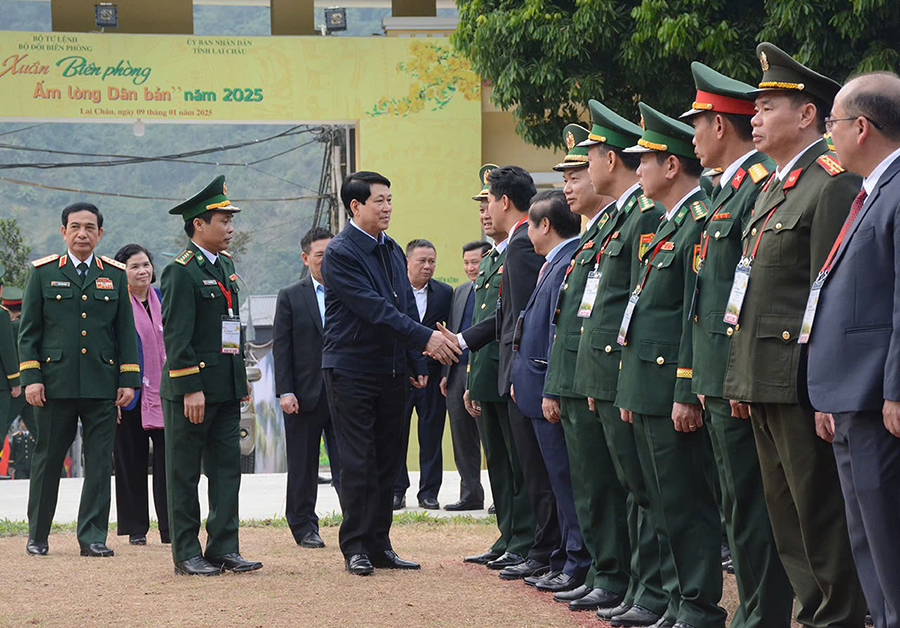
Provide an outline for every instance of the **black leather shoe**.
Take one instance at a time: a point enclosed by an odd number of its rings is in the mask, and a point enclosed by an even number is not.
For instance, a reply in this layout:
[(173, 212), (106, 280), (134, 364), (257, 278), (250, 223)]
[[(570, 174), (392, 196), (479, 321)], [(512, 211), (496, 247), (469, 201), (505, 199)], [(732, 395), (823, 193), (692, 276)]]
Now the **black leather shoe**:
[(675, 623), (665, 618), (661, 618), (658, 622), (652, 625), (651, 628), (674, 628)]
[(262, 568), (263, 564), (257, 561), (250, 561), (245, 559), (239, 554), (235, 552), (219, 556), (206, 556), (206, 560), (215, 566), (220, 566), (225, 570), (237, 573), (247, 572), (257, 570)]
[(367, 555), (363, 554), (355, 554), (346, 558), (345, 561), (347, 570), (350, 574), (364, 576), (374, 574), (374, 568)]
[(568, 608), (573, 611), (587, 611), (616, 606), (621, 603), (623, 596), (601, 588), (593, 588), (588, 594), (576, 600), (571, 601)]
[(412, 561), (402, 559), (392, 550), (386, 550), (382, 552), (373, 554), (370, 559), (372, 566), (379, 568), (409, 570), (416, 570), (420, 569), (420, 565)]
[(534, 587), (540, 582), (550, 579), (554, 578), (563, 572), (560, 570), (553, 570), (540, 575), (536, 575), (528, 576), (522, 579), (526, 585)]
[(634, 605), (625, 613), (611, 618), (610, 622), (612, 626), (635, 626), (640, 627), (653, 626), (661, 620), (661, 616), (639, 605)]
[(496, 511), (495, 504), (492, 503), (488, 509), (488, 514), (495, 515), (496, 513)]
[(481, 510), (483, 509), (483, 502), (465, 502), (461, 500), (444, 506), (445, 511), (458, 511)]
[(720, 550), (720, 556), (723, 566), (726, 561), (730, 561), (732, 557), (731, 551), (728, 545), (722, 543)]
[(501, 570), (505, 568), (521, 564), (525, 561), (525, 558), (520, 555), (514, 553), (506, 552), (499, 557), (486, 563), (486, 565), (489, 569), (496, 570)]
[(426, 498), (419, 499), (418, 502), (419, 507), (424, 509), (431, 510), (439, 510), (440, 508), (439, 502), (436, 498), (424, 497)]
[(591, 592), (592, 587), (582, 584), (583, 585), (567, 591), (562, 591), (554, 594), (553, 599), (554, 601), (562, 603), (568, 603), (581, 598), (585, 596)]
[(550, 568), (548, 564), (544, 564), (528, 557), (524, 562), (514, 566), (505, 568), (500, 571), (499, 578), (506, 580), (515, 580), (534, 575), (540, 575), (548, 572)]
[(865, 617), (865, 625), (868, 626), (874, 626), (874, 620), (871, 614), (867, 613)]
[(546, 578), (536, 584), (535, 588), (540, 591), (557, 593), (556, 592), (570, 591), (582, 585), (584, 581), (583, 577), (579, 578), (563, 573), (561, 573), (551, 578)]
[(597, 618), (606, 621), (624, 614), (632, 608), (631, 605), (622, 603), (617, 606), (613, 607), (599, 609), (596, 614)]
[(317, 531), (311, 530), (302, 536), (297, 542), (298, 545), (305, 548), (311, 548), (316, 549), (325, 547), (325, 544)]
[(37, 555), (44, 556), (48, 554), (49, 547), (47, 542), (40, 542), (29, 539), (29, 540), (26, 546), (26, 553), (29, 555)]
[(135, 535), (129, 535), (129, 545), (140, 545), (142, 546), (147, 544), (147, 540), (146, 535), (142, 534)]
[(393, 495), (393, 501), (392, 506), (393, 510), (398, 510), (406, 508), (406, 500), (405, 495)]
[(329, 478), (324, 477), (320, 475), (317, 478), (317, 483), (320, 484), (331, 484), (332, 482), (333, 481)]
[(170, 532), (164, 532), (160, 531), (160, 540), (162, 544), (171, 544)]
[(185, 561), (175, 562), (174, 567), (174, 573), (177, 575), (186, 575), (213, 576), (221, 574), (223, 570), (221, 566), (215, 566), (208, 561), (202, 556), (196, 556)]
[(80, 554), (84, 557), (113, 557), (115, 552), (107, 547), (105, 543), (91, 543), (86, 546), (81, 546)]
[(485, 565), (489, 562), (493, 561), (501, 557), (504, 554), (493, 550), (489, 550), (484, 553), (463, 558), (464, 563), (469, 563)]

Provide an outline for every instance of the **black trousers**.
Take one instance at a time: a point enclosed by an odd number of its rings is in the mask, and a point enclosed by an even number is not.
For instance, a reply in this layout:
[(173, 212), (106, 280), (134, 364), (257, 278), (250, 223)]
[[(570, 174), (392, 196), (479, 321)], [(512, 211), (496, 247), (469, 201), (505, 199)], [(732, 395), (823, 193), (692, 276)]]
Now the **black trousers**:
[(153, 443), (152, 469), (153, 483), (153, 497), (160, 535), (163, 540), (169, 540), (169, 524), (166, 486), (164, 429), (145, 430), (142, 425), (141, 407), (139, 402), (135, 409), (121, 411), (121, 420), (116, 427), (114, 451), (117, 516), (117, 535), (146, 535), (149, 529), (148, 483), (149, 441)]
[(389, 536), (392, 519), (393, 486), (402, 462), (401, 439), (408, 377), (405, 373), (396, 375), (367, 373), (332, 368), (323, 370), (332, 417), (341, 436), (339, 442), (341, 461), (341, 498), (343, 517), (339, 535), (340, 548), (345, 556), (361, 553), (372, 554), (392, 548)]
[(531, 502), (535, 517), (535, 529), (534, 542), (528, 554), (529, 557), (544, 564), (549, 564), (552, 554), (562, 554), (562, 539), (556, 501), (538, 441), (534, 429), (533, 420), (523, 415), (516, 403), (509, 399), (508, 404), (509, 422), (522, 470), (525, 486)]
[(447, 387), (448, 394), (446, 399), (453, 447), (454, 461), (460, 477), (460, 501), (473, 504), (484, 504), (484, 492), (481, 482), (482, 457), (481, 444), (483, 438), (481, 416), (473, 418), (465, 408), (463, 397), (466, 386), (466, 365), (461, 363), (451, 367)]
[(417, 415), (417, 429), (419, 444), (420, 477), (417, 495), (419, 500), (426, 498), (437, 499), (442, 482), (442, 443), (447, 409), (446, 400), (440, 391), (440, 370), (433, 370), (429, 375), (428, 385), (420, 390), (408, 385), (407, 392), (402, 441), (402, 466), (394, 484), (394, 495), (404, 495), (410, 486), (406, 460), (410, 436), (412, 412), (414, 408)]
[(318, 486), (319, 445), (323, 432), (329, 457), (333, 484), (340, 496), (340, 451), (328, 404), (328, 399), (324, 384), (316, 407), (309, 411), (284, 415), (284, 423), (287, 465), (286, 516), (295, 540), (299, 541), (306, 533), (318, 530), (318, 518), (315, 511)]

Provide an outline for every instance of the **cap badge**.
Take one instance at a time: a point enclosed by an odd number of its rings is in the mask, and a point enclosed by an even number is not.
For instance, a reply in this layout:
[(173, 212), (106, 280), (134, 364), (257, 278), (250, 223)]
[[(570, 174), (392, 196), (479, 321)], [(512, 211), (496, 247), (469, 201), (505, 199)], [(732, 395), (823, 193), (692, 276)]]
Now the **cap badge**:
[(765, 52), (760, 52), (760, 59), (761, 67), (764, 72), (769, 70), (770, 66), (766, 55)]
[(565, 139), (568, 150), (572, 150), (576, 144), (574, 134), (570, 131), (565, 134), (566, 135)]
[(489, 169), (484, 171), (483, 181), (484, 185), (488, 185), (488, 179), (492, 171), (492, 170)]
[(642, 129), (642, 130), (646, 130), (646, 128), (644, 118), (642, 114), (641, 113), (640, 121), (640, 125)]

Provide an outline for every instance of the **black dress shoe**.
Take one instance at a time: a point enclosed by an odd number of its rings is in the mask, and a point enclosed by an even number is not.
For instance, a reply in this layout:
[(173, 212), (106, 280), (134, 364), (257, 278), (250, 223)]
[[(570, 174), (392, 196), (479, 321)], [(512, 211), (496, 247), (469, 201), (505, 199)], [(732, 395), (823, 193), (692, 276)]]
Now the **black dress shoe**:
[(534, 587), (540, 582), (553, 578), (554, 578), (563, 572), (560, 570), (553, 570), (540, 575), (536, 575), (528, 576), (522, 579), (526, 585)]
[(623, 603), (613, 607), (599, 609), (596, 614), (597, 618), (603, 620), (608, 621), (613, 618), (624, 614), (630, 610), (633, 606)]
[(583, 577), (578, 578), (564, 573), (561, 573), (551, 578), (546, 578), (536, 584), (535, 588), (540, 591), (557, 593), (556, 592), (570, 591), (582, 585), (584, 581)]
[(170, 532), (164, 532), (160, 531), (160, 540), (162, 544), (171, 544)]
[(496, 513), (496, 511), (495, 504), (492, 503), (488, 509), (488, 514), (495, 515)]
[(416, 570), (420, 569), (420, 565), (412, 561), (402, 559), (392, 550), (386, 550), (382, 552), (373, 554), (370, 559), (372, 566), (379, 568), (409, 570)]
[(398, 510), (406, 508), (406, 500), (405, 495), (394, 495), (392, 505), (393, 510)]
[(548, 564), (541, 563), (531, 558), (527, 558), (524, 562), (514, 566), (505, 568), (500, 571), (499, 578), (506, 580), (515, 580), (534, 575), (541, 575), (551, 570)]
[(485, 565), (489, 562), (493, 561), (501, 557), (503, 554), (494, 550), (489, 550), (484, 553), (463, 558), (464, 563), (469, 563)]
[(331, 484), (332, 482), (333, 481), (329, 478), (324, 477), (320, 475), (317, 478), (317, 483), (320, 484)]
[(652, 625), (651, 628), (674, 628), (675, 623), (665, 618), (661, 618), (658, 622)]
[(81, 546), (80, 554), (84, 557), (113, 557), (115, 552), (107, 547), (105, 543), (91, 543), (85, 546)]
[(874, 620), (871, 614), (867, 613), (865, 617), (865, 625), (868, 626), (874, 626)]
[(142, 546), (147, 544), (147, 539), (145, 534), (138, 534), (134, 535), (129, 535), (129, 545), (140, 545)]
[(458, 511), (479, 510), (483, 510), (483, 502), (465, 502), (461, 500), (444, 506), (445, 511)]
[(661, 620), (661, 616), (639, 605), (634, 605), (625, 613), (611, 618), (610, 622), (612, 626), (631, 626), (642, 627), (653, 626)]
[(439, 510), (440, 506), (438, 501), (436, 498), (427, 497), (420, 499), (419, 498), (418, 503), (419, 507), (424, 509), (431, 510)]
[(562, 591), (554, 594), (553, 599), (554, 601), (562, 603), (568, 603), (581, 598), (585, 596), (591, 592), (592, 588), (593, 587), (583, 584), (582, 585), (573, 589), (566, 591)]
[(506, 552), (499, 557), (486, 563), (486, 565), (489, 569), (496, 570), (501, 570), (505, 568), (521, 564), (525, 561), (525, 558), (520, 555), (514, 553)]
[(355, 554), (346, 558), (345, 561), (347, 570), (350, 574), (364, 576), (374, 574), (374, 568), (367, 555), (365, 554)]
[(26, 553), (30, 555), (38, 555), (43, 556), (48, 554), (49, 547), (47, 542), (40, 542), (29, 539), (29, 540), (26, 546)]
[(262, 568), (263, 564), (257, 561), (251, 561), (244, 559), (239, 553), (230, 553), (219, 556), (206, 556), (206, 560), (215, 566), (220, 566), (225, 570), (237, 573), (247, 572), (257, 570)]
[(177, 575), (184, 575), (213, 576), (221, 574), (223, 570), (221, 566), (215, 566), (208, 561), (202, 556), (196, 556), (185, 561), (175, 562), (174, 567), (174, 573)]
[(602, 608), (613, 607), (621, 603), (623, 596), (609, 591), (602, 588), (593, 588), (588, 594), (576, 600), (571, 601), (568, 608), (573, 611), (577, 611), (594, 610)]
[(302, 547), (316, 549), (325, 547), (325, 544), (317, 531), (311, 530), (297, 539), (297, 544)]

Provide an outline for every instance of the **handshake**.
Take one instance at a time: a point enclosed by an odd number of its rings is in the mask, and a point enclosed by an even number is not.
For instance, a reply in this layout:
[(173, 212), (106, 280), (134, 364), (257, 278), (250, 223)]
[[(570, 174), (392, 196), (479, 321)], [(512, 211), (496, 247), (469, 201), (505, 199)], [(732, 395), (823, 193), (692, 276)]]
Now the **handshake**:
[(423, 354), (432, 358), (445, 365), (458, 362), (458, 357), (462, 352), (457, 335), (451, 332), (442, 324), (438, 322), (437, 329), (432, 334), (424, 349)]

